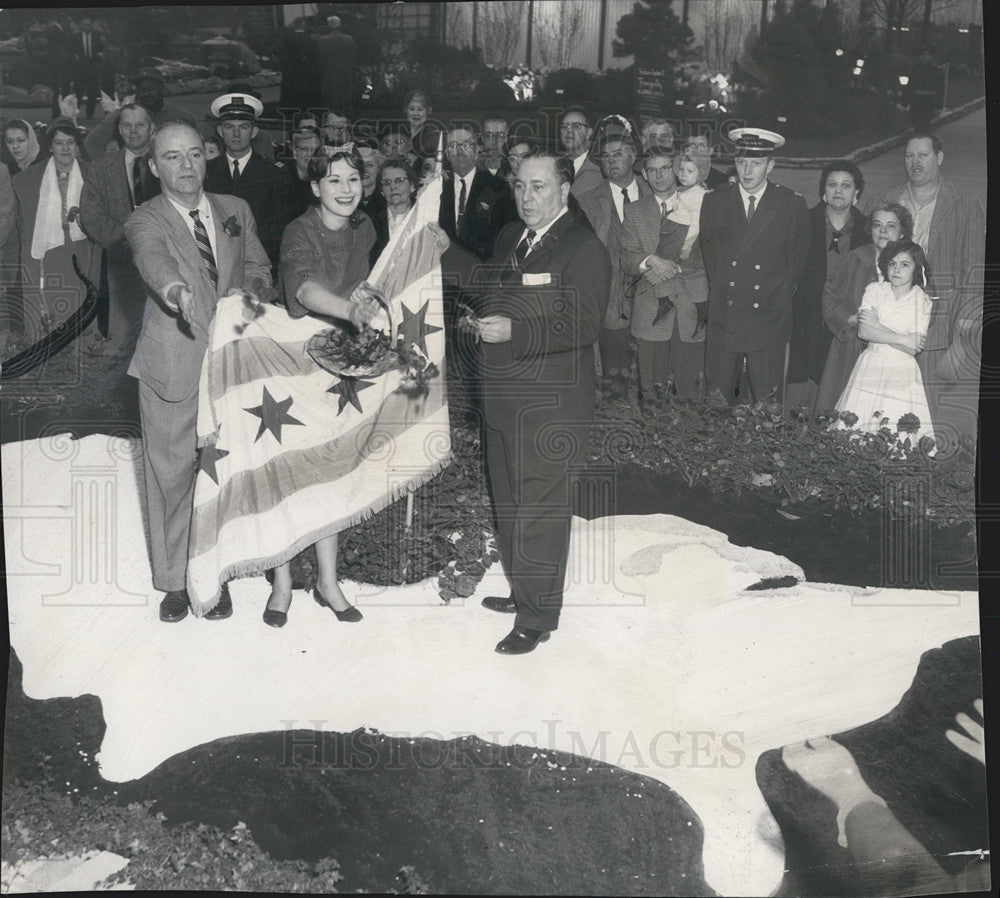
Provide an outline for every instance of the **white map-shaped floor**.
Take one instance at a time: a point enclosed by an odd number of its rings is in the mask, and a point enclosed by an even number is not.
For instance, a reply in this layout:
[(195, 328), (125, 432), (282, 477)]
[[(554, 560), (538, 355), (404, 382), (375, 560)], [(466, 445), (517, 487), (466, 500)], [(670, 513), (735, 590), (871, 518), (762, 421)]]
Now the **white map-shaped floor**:
[(366, 614), (361, 625), (341, 624), (303, 592), (296, 592), (285, 629), (270, 629), (259, 618), (269, 589), (262, 577), (233, 582), (234, 617), (221, 623), (188, 618), (175, 626), (159, 623), (143, 533), (135, 444), (97, 435), (77, 441), (61, 436), (2, 447), (4, 514), (11, 642), (23, 664), (25, 693), (35, 699), (95, 693), (101, 700), (108, 729), (98, 758), (103, 776), (115, 782), (139, 778), (176, 753), (224, 736), (298, 728), (346, 731), (368, 726), (389, 735), (441, 737), (471, 734), (502, 744), (519, 743), (587, 755), (660, 780), (680, 794), (703, 821), (705, 878), (720, 894), (769, 894), (778, 886), (784, 869), (782, 839), (754, 779), (760, 753), (805, 738), (849, 729), (889, 712), (910, 685), (922, 651), (979, 631), (977, 594), (869, 589), (809, 584), (769, 591), (744, 591), (763, 577), (803, 576), (799, 567), (772, 553), (731, 545), (724, 534), (670, 515), (574, 520), (565, 607), (559, 631), (531, 655), (504, 658), (492, 650), (513, 621), (480, 608), (483, 595), (506, 594), (506, 581), (495, 564), (470, 600), (441, 604), (434, 581), (390, 589), (347, 583), (344, 590)]

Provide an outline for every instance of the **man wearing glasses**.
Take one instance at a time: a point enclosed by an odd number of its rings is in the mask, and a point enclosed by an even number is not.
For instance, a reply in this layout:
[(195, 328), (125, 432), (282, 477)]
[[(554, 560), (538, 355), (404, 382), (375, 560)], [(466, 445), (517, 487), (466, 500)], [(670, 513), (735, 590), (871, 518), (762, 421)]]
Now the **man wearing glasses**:
[(623, 272), (620, 263), (622, 228), (625, 207), (650, 193), (650, 188), (644, 180), (637, 179), (634, 172), (636, 149), (630, 134), (608, 129), (602, 136), (598, 145), (598, 156), (604, 176), (602, 184), (580, 197), (580, 204), (598, 237), (607, 249), (612, 263), (612, 275), (609, 298), (599, 338), (599, 346), (603, 378), (603, 387), (614, 399), (627, 399), (629, 378), (632, 364), (631, 339), (631, 278)]
[(590, 158), (590, 143), (593, 135), (592, 118), (587, 110), (579, 106), (570, 106), (564, 114), (560, 126), (560, 139), (567, 156), (572, 160), (574, 168), (574, 178), (570, 193), (577, 198), (604, 183), (601, 170)]
[(507, 185), (497, 177), (476, 167), (479, 145), (475, 132), (466, 126), (449, 130), (446, 140), (446, 156), (451, 169), (451, 177), (446, 179), (442, 188), (439, 223), (451, 239), (475, 254), (480, 260), (484, 260), (492, 254), (496, 236), (505, 223), (513, 219), (511, 205), (507, 200)]
[(351, 140), (351, 125), (349, 119), (335, 111), (330, 111), (324, 116), (323, 133), (323, 143), (330, 146), (341, 146)]
[(508, 136), (508, 124), (503, 118), (486, 118), (483, 127), (483, 153), (479, 161), (480, 167), (494, 175), (498, 174), (503, 154), (503, 148)]

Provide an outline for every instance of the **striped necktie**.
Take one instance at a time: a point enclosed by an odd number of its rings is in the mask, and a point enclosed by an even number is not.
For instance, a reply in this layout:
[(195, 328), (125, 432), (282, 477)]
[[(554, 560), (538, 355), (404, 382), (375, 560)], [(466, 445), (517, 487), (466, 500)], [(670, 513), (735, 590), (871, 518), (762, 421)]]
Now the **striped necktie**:
[(521, 267), (533, 243), (536, 233), (534, 230), (528, 230), (523, 238), (516, 247), (512, 261), (512, 266), (515, 270)]
[(218, 286), (218, 271), (207, 230), (200, 217), (199, 210), (190, 210), (189, 214), (194, 222), (195, 240), (205, 268), (214, 288)]

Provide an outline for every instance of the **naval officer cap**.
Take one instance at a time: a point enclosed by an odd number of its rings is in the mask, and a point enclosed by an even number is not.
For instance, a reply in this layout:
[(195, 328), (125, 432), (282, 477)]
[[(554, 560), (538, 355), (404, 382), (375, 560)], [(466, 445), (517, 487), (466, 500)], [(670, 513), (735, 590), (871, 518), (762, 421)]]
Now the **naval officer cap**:
[(772, 155), (774, 151), (784, 145), (785, 139), (775, 132), (758, 128), (739, 128), (729, 131), (728, 138), (735, 144), (734, 157), (766, 157)]
[(247, 120), (254, 121), (263, 111), (263, 105), (260, 100), (246, 93), (228, 93), (217, 98), (211, 105), (211, 111), (214, 116), (221, 121), (228, 120)]

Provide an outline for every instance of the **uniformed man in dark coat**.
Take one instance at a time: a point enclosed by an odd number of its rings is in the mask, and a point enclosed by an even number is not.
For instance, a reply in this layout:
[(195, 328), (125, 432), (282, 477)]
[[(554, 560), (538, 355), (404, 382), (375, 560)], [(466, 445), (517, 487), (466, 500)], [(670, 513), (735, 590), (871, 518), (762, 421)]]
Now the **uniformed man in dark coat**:
[(811, 230), (804, 197), (767, 179), (774, 165), (773, 152), (785, 142), (779, 134), (761, 129), (741, 128), (729, 131), (729, 139), (734, 142), (738, 183), (714, 190), (703, 199), (700, 221), (700, 242), (709, 281), (708, 326), (706, 340), (706, 377), (709, 393), (718, 393), (732, 403), (744, 358), (754, 400), (782, 401), (788, 342), (792, 334), (792, 299), (807, 260)]
[(224, 152), (207, 163), (205, 185), (207, 192), (234, 195), (248, 202), (257, 225), (258, 235), (271, 261), (272, 269), (276, 271), (280, 258), (280, 247), (284, 229), (294, 216), (294, 202), (291, 181), (282, 169), (252, 150), (251, 142), (258, 131), (255, 122), (263, 110), (262, 102), (248, 94), (235, 93), (216, 98), (211, 107), (212, 114), (218, 119), (217, 131), (224, 144)]

